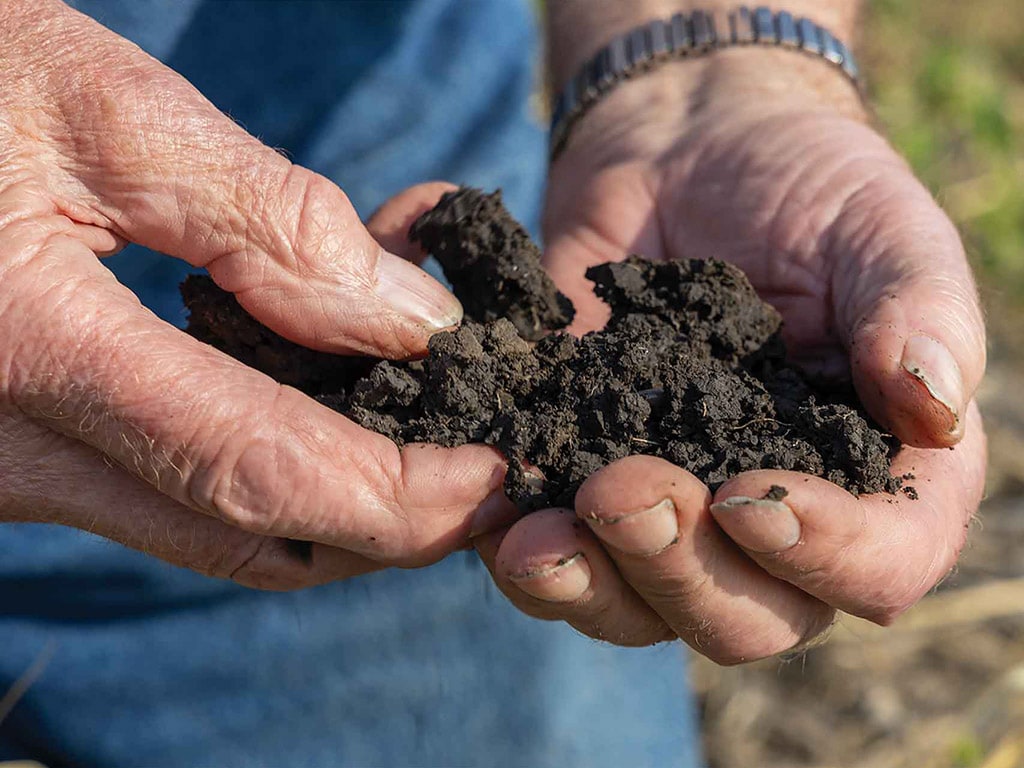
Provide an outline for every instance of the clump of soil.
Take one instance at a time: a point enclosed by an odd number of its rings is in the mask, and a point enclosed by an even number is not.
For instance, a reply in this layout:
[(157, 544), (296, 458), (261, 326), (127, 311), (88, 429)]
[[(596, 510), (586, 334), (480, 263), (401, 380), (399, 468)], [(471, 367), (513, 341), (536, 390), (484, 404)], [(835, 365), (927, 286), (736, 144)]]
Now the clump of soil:
[(504, 318), (510, 321), (525, 340), (536, 341), (549, 332), (564, 328), (570, 324), (575, 314), (571, 301), (557, 290), (553, 282), (541, 266), (540, 251), (520, 224), (508, 214), (502, 203), (500, 192), (486, 195), (477, 190), (464, 188), (447, 196), (440, 206), (414, 223), (409, 234), (411, 240), (419, 243), (438, 260), (468, 316), (483, 324)]
[[(464, 189), (449, 194), (414, 224), (410, 235), (440, 260), (467, 312), (461, 328), (433, 336), (425, 360), (377, 363), (369, 370), (348, 360), (299, 348), (263, 329), (206, 278), (189, 278), (183, 289), (191, 314), (189, 331), (246, 362), (318, 397), (322, 402), (399, 443), (427, 442), (450, 446), (479, 442), (497, 446), (510, 460), (505, 490), (523, 509), (573, 505), (574, 494), (585, 478), (611, 461), (636, 453), (659, 455), (691, 472), (713, 488), (740, 472), (770, 467), (819, 475), (855, 493), (896, 492), (902, 483), (888, 469), (899, 443), (870, 424), (849, 387), (838, 390), (813, 382), (786, 363), (778, 313), (760, 299), (739, 268), (714, 259), (653, 263), (638, 256), (588, 269), (587, 276), (613, 312), (605, 330), (577, 338), (557, 331), (572, 320), (573, 307), (543, 272), (536, 247), (502, 206), (499, 195)], [(528, 480), (524, 465), (535, 465), (544, 476), (543, 488)]]

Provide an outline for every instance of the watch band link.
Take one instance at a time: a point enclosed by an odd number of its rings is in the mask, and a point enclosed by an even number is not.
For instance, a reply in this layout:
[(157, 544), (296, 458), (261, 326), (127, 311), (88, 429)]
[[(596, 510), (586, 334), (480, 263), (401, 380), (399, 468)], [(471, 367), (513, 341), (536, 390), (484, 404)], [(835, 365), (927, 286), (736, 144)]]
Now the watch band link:
[(702, 11), (674, 15), (668, 20), (654, 20), (613, 39), (580, 68), (553, 103), (550, 142), (552, 160), (563, 150), (574, 122), (619, 82), (644, 72), (659, 62), (703, 54), (725, 47), (749, 45), (766, 45), (803, 51), (823, 58), (840, 69), (860, 88), (859, 68), (850, 50), (826, 29), (807, 18), (796, 18), (787, 11), (776, 12), (767, 7), (750, 8), (742, 6), (728, 13), (728, 30), (718, 31), (715, 15)]

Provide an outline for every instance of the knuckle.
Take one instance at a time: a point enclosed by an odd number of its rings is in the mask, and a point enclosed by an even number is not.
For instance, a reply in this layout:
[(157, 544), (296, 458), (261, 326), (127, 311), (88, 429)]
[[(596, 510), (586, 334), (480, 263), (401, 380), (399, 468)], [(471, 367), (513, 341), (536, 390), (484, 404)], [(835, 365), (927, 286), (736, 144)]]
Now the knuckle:
[(888, 587), (860, 615), (881, 626), (890, 626), (910, 610), (927, 594), (954, 570), (960, 552), (965, 543), (966, 531), (959, 525), (957, 530), (947, 542), (935, 550), (930, 561), (922, 567), (919, 563), (912, 571), (910, 564), (905, 571), (888, 580)]
[[(379, 251), (365, 231), (347, 196), (330, 180), (306, 168), (290, 163), (267, 147), (247, 137), (235, 151), (237, 157), (228, 162), (239, 170), (224, 182), (231, 185), (220, 192), (217, 215), (223, 222), (219, 229), (230, 234), (223, 246), (226, 254), (233, 260), (245, 258), (246, 252), (254, 248), (294, 275), (305, 278), (323, 276), (327, 271), (332, 279), (337, 279), (339, 269), (356, 276), (365, 274), (368, 280)], [(196, 211), (209, 222), (209, 211)], [(337, 257), (342, 244), (345, 252), (343, 260)]]
[[(224, 119), (186, 84), (183, 78), (164, 66), (123, 47), (118, 40), (104, 45), (103, 66), (79, 65), (68, 82), (75, 89), (56, 92), (54, 99), (62, 130), (52, 137), (76, 174), (91, 185), (98, 173), (112, 174), (113, 178), (154, 179), (177, 171), (177, 165), (195, 154), (182, 146), (182, 136), (201, 136), (210, 134), (211, 124)], [(125, 223), (131, 222), (148, 202), (137, 196), (125, 196), (122, 206), (108, 206), (97, 198), (97, 204), (109, 209), (110, 216)], [(90, 98), (81, 98), (82, 93), (88, 93)]]
[(308, 538), (377, 556), (379, 549), (403, 553), (409, 532), (388, 518), (398, 518), (398, 509), (384, 498), (387, 475), (376, 452), (365, 445), (339, 441), (339, 433), (311, 412), (307, 397), (293, 388), (276, 384), (260, 393), (249, 391), (245, 413), (232, 420), (221, 414), (193, 434), (181, 450), (185, 493), (190, 504), (246, 532), (289, 538)]
[(302, 488), (301, 478), (288, 478), (287, 470), (303, 463), (295, 454), (297, 447), (288, 438), (287, 421), (282, 421), (276, 404), (280, 398), (280, 392), (261, 409), (259, 400), (253, 401), (248, 415), (226, 427), (222, 422), (206, 425), (193, 435), (181, 452), (187, 467), (186, 494), (190, 502), (201, 510), (245, 531), (260, 534), (280, 533), (286, 535), (292, 531), (279, 531), (278, 527), (287, 507), (301, 506), (302, 499), (289, 492)]
[(373, 489), (373, 503), (378, 512), (372, 518), (376, 532), (379, 555), (404, 567), (421, 567), (433, 563), (448, 553), (456, 544), (447, 530), (453, 508), (444, 506), (424, 505), (416, 492), (417, 459), (409, 450), (400, 450), (389, 441), (383, 454), (373, 451), (367, 451), (352, 463), (365, 488)]
[(336, 223), (336, 215), (329, 202), (335, 186), (321, 176), (299, 166), (292, 165), (286, 175), (281, 196), (274, 202), (282, 209), (277, 212), (285, 228), (281, 233), (283, 237), (280, 246), (270, 252), (291, 259), (291, 266), (296, 273), (301, 275), (315, 266), (307, 256), (325, 253), (325, 246), (332, 233), (332, 228)]

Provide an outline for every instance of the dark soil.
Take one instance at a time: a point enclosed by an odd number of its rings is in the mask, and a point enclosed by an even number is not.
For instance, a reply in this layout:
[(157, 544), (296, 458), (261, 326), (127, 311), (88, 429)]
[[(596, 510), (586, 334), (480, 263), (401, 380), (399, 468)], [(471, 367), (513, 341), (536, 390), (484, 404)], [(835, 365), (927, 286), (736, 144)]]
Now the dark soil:
[(376, 361), (360, 358), (342, 357), (320, 352), (294, 344), (266, 328), (243, 310), (232, 294), (220, 289), (205, 275), (190, 275), (180, 287), (184, 302), (189, 311), (187, 331), (196, 338), (229, 354), (246, 365), (268, 374), (281, 383), (296, 387), (313, 396), (348, 391), (361, 376), (369, 372)]
[[(409, 234), (411, 240), (418, 243), (438, 260), (468, 316), (483, 324), (503, 318), (511, 322), (520, 336), (532, 342), (569, 325), (576, 313), (571, 301), (560, 293), (541, 266), (541, 253), (524, 229), (509, 216), (501, 201), (500, 191), (488, 196), (475, 190), (464, 189), (446, 198), (445, 203), (415, 222)], [(463, 226), (462, 222), (473, 222), (472, 227)]]
[[(636, 453), (660, 456), (688, 470), (713, 488), (740, 472), (767, 467), (820, 475), (855, 493), (896, 492), (902, 483), (888, 471), (898, 443), (867, 421), (849, 387), (825, 387), (786, 363), (778, 313), (759, 298), (739, 268), (717, 260), (694, 260), (654, 263), (637, 256), (587, 270), (598, 294), (613, 312), (606, 329), (578, 339), (559, 331), (574, 317), (571, 302), (557, 290), (541, 269), (538, 250), (501, 205), (500, 196), (464, 189), (451, 193), (414, 224), (410, 235), (440, 260), (467, 312), (461, 328), (433, 336), (424, 360), (400, 363), (380, 362), (367, 371), (366, 363), (301, 349), (261, 327), (206, 278), (189, 278), (182, 290), (191, 312), (189, 332), (247, 363), (301, 389), (397, 443), (430, 442), (451, 447), (477, 441), (498, 447), (510, 460), (505, 490), (525, 509), (571, 504), (584, 478), (614, 460)], [(542, 489), (526, 481), (525, 464), (535, 465), (545, 477)]]

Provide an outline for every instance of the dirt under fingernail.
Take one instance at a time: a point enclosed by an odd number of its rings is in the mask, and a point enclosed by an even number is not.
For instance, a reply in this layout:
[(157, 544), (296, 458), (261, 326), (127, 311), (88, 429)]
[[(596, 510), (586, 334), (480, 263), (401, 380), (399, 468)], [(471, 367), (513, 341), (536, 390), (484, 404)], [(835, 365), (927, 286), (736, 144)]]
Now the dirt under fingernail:
[[(501, 204), (500, 196), (466, 188), (450, 193), (413, 225), (412, 234), (441, 262), (467, 312), (461, 328), (432, 336), (427, 359), (409, 362), (365, 362), (306, 350), (280, 338), (246, 316), (234, 299), (203, 278), (190, 277), (183, 288), (193, 334), (400, 443), (427, 442), (450, 446), (482, 442), (499, 448), (509, 460), (505, 491), (521, 508), (571, 507), (579, 484), (601, 467), (633, 453), (660, 456), (691, 472), (714, 489), (733, 475), (756, 469), (792, 470), (821, 476), (854, 493), (895, 492), (903, 482), (888, 470), (900, 443), (871, 422), (849, 384), (817, 381), (786, 361), (779, 314), (760, 298), (738, 267), (714, 259), (650, 262), (638, 256), (588, 269), (587, 276), (612, 312), (606, 328), (578, 339), (560, 331), (573, 319), (573, 307), (542, 270), (539, 251)], [(529, 482), (523, 464), (535, 466), (543, 473), (543, 485)]]

